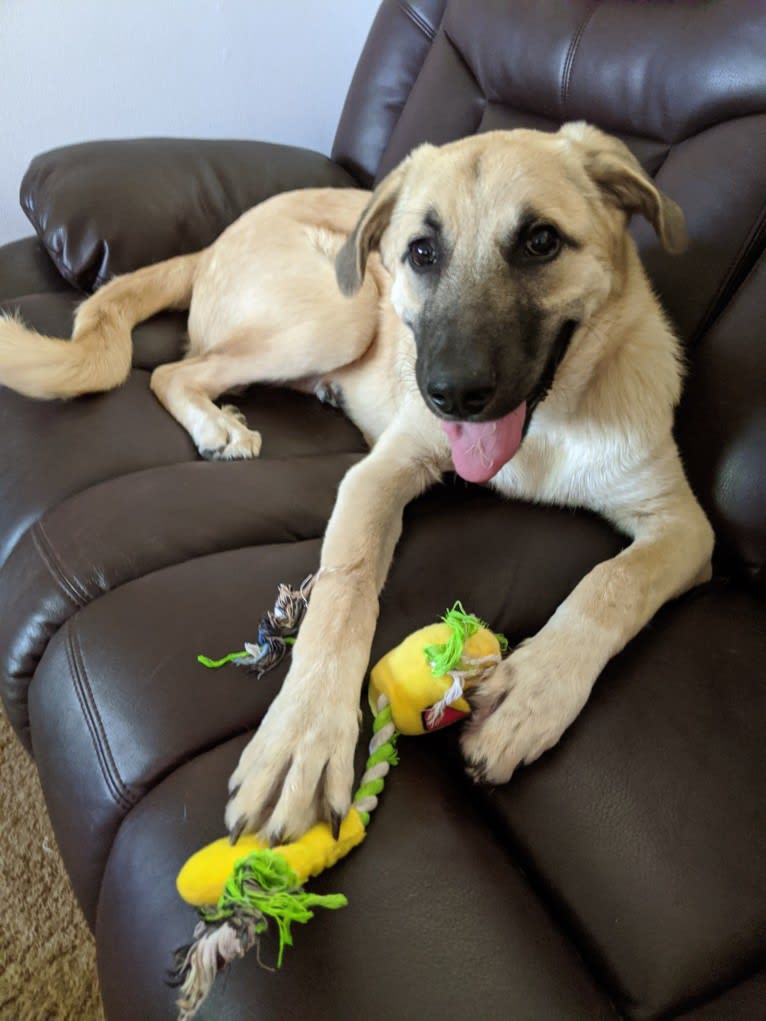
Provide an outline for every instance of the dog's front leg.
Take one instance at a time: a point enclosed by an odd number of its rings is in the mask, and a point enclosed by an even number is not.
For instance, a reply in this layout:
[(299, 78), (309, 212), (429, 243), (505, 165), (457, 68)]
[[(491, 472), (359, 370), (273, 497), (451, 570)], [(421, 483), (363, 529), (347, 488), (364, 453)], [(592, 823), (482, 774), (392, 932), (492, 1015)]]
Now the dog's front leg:
[(245, 750), (230, 782), (231, 795), (226, 811), (226, 824), (233, 837), (244, 830), (261, 832), (272, 844), (300, 835), (318, 820), (328, 821), (336, 831), (350, 804), (353, 779), (353, 757), (359, 729), (359, 700), (378, 614), (378, 600), (401, 529), (402, 512), (406, 504), (440, 476), (431, 452), (418, 449), (417, 439), (404, 428), (390, 427), (368, 456), (347, 474), (339, 488), (338, 498), (326, 532), (319, 571), (292, 655), (292, 663), (281, 690)]
[(634, 510), (614, 513), (611, 518), (633, 537), (633, 543), (616, 557), (595, 567), (577, 586), (538, 633), (518, 647), (481, 688), (475, 702), (475, 711), (461, 738), (469, 772), (478, 782), (505, 783), (521, 763), (530, 763), (555, 744), (581, 711), (604, 665), (628, 643), (666, 601), (709, 578), (714, 533), (682, 477), (671, 495), (636, 514)]

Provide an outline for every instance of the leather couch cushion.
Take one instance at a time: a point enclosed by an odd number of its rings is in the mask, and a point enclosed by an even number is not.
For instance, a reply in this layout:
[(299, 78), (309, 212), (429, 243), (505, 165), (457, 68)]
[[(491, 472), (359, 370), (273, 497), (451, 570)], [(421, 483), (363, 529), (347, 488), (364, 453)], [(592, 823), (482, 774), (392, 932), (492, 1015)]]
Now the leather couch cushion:
[[(437, 144), (478, 131), (486, 109), (494, 103), (556, 125), (569, 120), (588, 119), (614, 134), (656, 139), (670, 146), (731, 118), (763, 114), (762, 35), (766, 14), (746, 0), (734, 0), (729, 4), (646, 4), (622, 1), (603, 4), (574, 0), (563, 7), (555, 0), (542, 0), (532, 5), (520, 0), (450, 0), (433, 44), (396, 125), (377, 173), (385, 173), (421, 140)], [(460, 102), (456, 112), (445, 102), (424, 110), (438, 80)], [(473, 121), (465, 121), (470, 97)]]
[[(33, 677), (29, 691), (32, 746), (61, 853), (88, 922), (93, 925), (104, 867), (112, 841), (123, 819), (163, 777), (188, 758), (230, 738), (261, 720), (282, 676), (276, 672), (259, 684), (242, 670), (209, 671), (195, 662), (198, 654), (228, 653), (252, 637), (264, 608), (270, 608), (279, 581), (304, 577), (318, 556), (319, 540), (240, 549), (202, 557), (154, 572), (123, 585), (80, 610), (54, 635)], [(81, 831), (83, 817), (89, 820), (90, 839), (87, 854), (83, 854)], [(224, 788), (219, 793), (219, 813), (224, 808)]]
[(753, 977), (731, 989), (725, 991), (706, 1004), (693, 1008), (679, 1016), (678, 1021), (744, 1021), (749, 1021), (763, 1013), (763, 1005), (766, 1001), (766, 971), (761, 971)]
[(69, 286), (59, 273), (41, 242), (35, 237), (29, 237), (3, 245), (0, 249), (0, 303), (26, 295), (70, 290)]
[(762, 256), (718, 320), (700, 342), (691, 361), (677, 422), (677, 436), (684, 452), (689, 477), (698, 492), (702, 494), (716, 533), (722, 565), (740, 564), (752, 580), (762, 583), (766, 580), (766, 399), (766, 345), (764, 341), (764, 296), (766, 292), (766, 257)]
[[(110, 549), (107, 535), (120, 520), (110, 504), (120, 489), (90, 491), (59, 515), (52, 511), (47, 546), (50, 552), (55, 535), (60, 577), (67, 569), (68, 589), (34, 572), (36, 549), (21, 550), (8, 579), (13, 583), (28, 562), (33, 583), (17, 614), (9, 607), (9, 623), (18, 636), (15, 646), (20, 701), (28, 686), (32, 747), (43, 780), (61, 851), (86, 915), (92, 922), (106, 850), (123, 817), (161, 777), (195, 754), (257, 725), (284, 677), (284, 665), (258, 682), (234, 666), (213, 674), (195, 662), (200, 651), (216, 658), (253, 638), (261, 615), (271, 607), (279, 582), (297, 583), (317, 566), (321, 536), (344, 459), (328, 459), (316, 466), (265, 464), (243, 491), (235, 481), (231, 507), (220, 508), (205, 496), (173, 537), (170, 523), (183, 513), (179, 485), (191, 499), (202, 481), (185, 467), (155, 487), (151, 472), (135, 482), (144, 495), (127, 496), (130, 480), (124, 480), (124, 519), (134, 518)], [(622, 540), (598, 519), (506, 503), (459, 485), (447, 499), (425, 498), (408, 515), (402, 549), (388, 587), (373, 657), (403, 638), (413, 619), (428, 623), (459, 597), (505, 627), (510, 640), (539, 627), (575, 582), (597, 561), (619, 549)], [(91, 853), (83, 860), (78, 832), (83, 813), (95, 834)], [(274, 487), (253, 509), (248, 522), (246, 505), (261, 485)], [(78, 790), (78, 811), (71, 812), (71, 790)], [(504, 574), (514, 580), (511, 589), (497, 584)], [(158, 495), (155, 513), (146, 492)]]
[(196, 457), (196, 452), (187, 434), (164, 411), (148, 388), (148, 373), (135, 369), (124, 386), (108, 394), (82, 398), (68, 403), (31, 401), (6, 389), (0, 390), (0, 429), (4, 437), (0, 450), (0, 564), (4, 563), (17, 540), (45, 510), (71, 495), (107, 479), (152, 467), (187, 461)]
[(39, 237), (63, 278), (80, 290), (91, 291), (116, 275), (177, 255), (206, 247), (245, 210), (277, 192), (311, 186), (356, 186), (354, 179), (328, 158), (308, 150), (260, 142), (170, 139), (144, 139), (92, 142), (55, 149), (34, 158), (22, 182), (20, 201)]
[(703, 995), (713, 995), (742, 979), (763, 960), (766, 914), (763, 881), (766, 871), (766, 802), (763, 797), (766, 772), (766, 693), (755, 663), (763, 663), (766, 652), (766, 620), (760, 600), (717, 582), (661, 609), (651, 625), (608, 664), (583, 715), (555, 749), (505, 787), (480, 792), (485, 809), (518, 850), (533, 882), (542, 886), (587, 948), (587, 958), (609, 984), (616, 1002), (633, 1018), (658, 1017)]
[[(712, 996), (752, 971), (762, 954), (764, 846), (751, 837), (765, 828), (760, 784), (766, 765), (761, 735), (766, 713), (760, 682), (747, 665), (763, 659), (765, 636), (760, 604), (749, 595), (715, 584), (664, 609), (653, 626), (608, 667), (589, 705), (559, 746), (501, 790), (475, 789), (464, 777), (454, 733), (407, 743), (367, 845), (316, 884), (318, 889), (343, 889), (361, 913), (311, 924), (288, 961), (290, 980), (261, 972), (254, 957), (238, 965), (210, 1003), (211, 1018), (237, 1003), (265, 1004), (303, 998), (330, 953), (355, 1005), (354, 956), (369, 960), (389, 945), (381, 987), (395, 979), (396, 996), (425, 998), (409, 1017), (426, 1016), (443, 974), (460, 973), (489, 1016), (498, 1016), (503, 997), (530, 1002), (512, 1017), (600, 1017), (599, 997), (637, 1021), (683, 1009), (702, 993)], [(305, 539), (199, 556), (123, 585), (76, 612), (48, 646), (30, 689), (33, 745), (62, 852), (88, 919), (96, 920), (109, 1018), (163, 1017), (167, 996), (160, 984), (171, 947), (189, 937), (194, 915), (175, 899), (172, 883), (177, 867), (194, 847), (221, 834), (226, 777), (235, 763), (243, 733), (257, 725), (279, 686), (286, 664), (259, 680), (231, 666), (213, 674), (195, 664), (198, 651), (216, 655), (241, 646), (280, 580), (297, 580), (315, 566), (320, 540)], [(426, 498), (413, 507), (382, 605), (374, 657), (399, 640), (415, 620), (428, 620), (456, 594), (482, 609), (514, 639), (545, 618), (576, 577), (620, 546), (620, 539), (598, 520), (496, 501), (485, 494), (454, 492), (444, 502)], [(586, 1008), (591, 984), (561, 961), (562, 932), (600, 991)], [(434, 899), (434, 916), (403, 915), (398, 905)], [(128, 1001), (122, 976), (126, 970), (141, 976)], [(557, 933), (544, 926), (530, 895), (556, 923)], [(373, 995), (367, 1017), (392, 1010)], [(475, 911), (488, 894), (485, 881), (496, 891), (494, 905)], [(81, 818), (88, 818), (91, 840), (83, 852)], [(426, 952), (412, 957), (416, 931)], [(481, 533), (462, 539), (479, 516)], [(517, 885), (519, 870), (526, 876), (523, 896)]]
[[(350, 903), (344, 910), (318, 913), (306, 927), (294, 926), (294, 947), (287, 950), (281, 971), (259, 968), (255, 952), (227, 971), (198, 1015), (199, 1021), (309, 1018), (313, 1021), (425, 1021), (464, 1021), (468, 1017), (522, 1021), (614, 1021), (611, 1004), (507, 850), (475, 808), (464, 779), (444, 762), (445, 741), (436, 736), (407, 743), (366, 842), (341, 864), (311, 882), (317, 892), (344, 892)], [(173, 1016), (174, 991), (163, 987), (163, 972), (174, 948), (189, 941), (195, 912), (179, 902), (172, 889), (176, 872), (199, 838), (210, 840), (220, 835), (220, 793), (243, 745), (240, 739), (207, 751), (179, 768), (146, 796), (122, 826), (109, 859), (98, 910), (97, 933), (101, 986), (109, 1021), (166, 1021)], [(273, 933), (263, 943), (262, 958), (267, 967), (276, 961)]]
[[(0, 615), (5, 623), (0, 634), (0, 658), (7, 713), (22, 739), (28, 742), (28, 686), (49, 641), (75, 612), (103, 594), (138, 577), (197, 556), (253, 544), (321, 536), (333, 505), (337, 485), (359, 454), (332, 453), (334, 434), (331, 427), (324, 431), (328, 451), (315, 457), (300, 457), (313, 451), (307, 440), (312, 431), (284, 430), (275, 446), (285, 454), (292, 449), (295, 456), (235, 465), (192, 461), (132, 473), (92, 486), (59, 504), (35, 521), (20, 539), (0, 573)], [(296, 505), (296, 493), (306, 493), (306, 502)], [(345, 437), (341, 428), (335, 442)]]

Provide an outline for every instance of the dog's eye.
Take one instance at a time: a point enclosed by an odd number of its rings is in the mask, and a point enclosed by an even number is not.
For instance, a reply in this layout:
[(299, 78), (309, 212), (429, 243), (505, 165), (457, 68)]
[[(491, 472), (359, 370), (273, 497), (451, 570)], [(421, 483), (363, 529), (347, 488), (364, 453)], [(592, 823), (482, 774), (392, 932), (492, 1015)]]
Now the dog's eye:
[(435, 242), (427, 238), (420, 238), (410, 243), (408, 250), (408, 258), (411, 265), (416, 269), (426, 269), (433, 266), (438, 262), (439, 256), (439, 252)]
[(553, 227), (546, 224), (534, 226), (529, 232), (525, 240), (525, 251), (531, 256), (538, 258), (551, 258), (557, 254), (561, 246), (561, 238)]

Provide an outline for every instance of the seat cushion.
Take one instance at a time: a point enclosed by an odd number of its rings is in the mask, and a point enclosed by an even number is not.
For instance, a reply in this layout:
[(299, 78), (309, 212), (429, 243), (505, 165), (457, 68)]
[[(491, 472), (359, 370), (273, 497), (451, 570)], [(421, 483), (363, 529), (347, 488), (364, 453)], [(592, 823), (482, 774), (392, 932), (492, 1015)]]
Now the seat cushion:
[(60, 275), (41, 242), (34, 236), (3, 245), (0, 249), (0, 303), (26, 295), (70, 290), (69, 286)]
[[(309, 1017), (314, 1021), (386, 1021), (393, 1017), (404, 1021), (512, 1018), (516, 1021), (614, 1021), (612, 1006), (503, 845), (476, 811), (463, 779), (449, 770), (438, 738), (406, 745), (365, 843), (346, 860), (311, 883), (316, 892), (344, 892), (350, 905), (341, 911), (319, 912), (307, 926), (294, 926), (294, 947), (287, 950), (282, 970), (273, 971), (276, 947), (273, 935), (265, 940), (260, 954), (266, 968), (259, 967), (254, 952), (227, 971), (198, 1015), (199, 1021)], [(180, 903), (173, 889), (175, 871), (200, 842), (220, 835), (220, 792), (243, 744), (241, 739), (211, 750), (183, 765), (144, 799), (121, 829), (110, 856), (98, 910), (97, 936), (102, 993), (109, 1021), (167, 1021), (173, 1016), (174, 991), (165, 987), (163, 973), (174, 948), (187, 942), (196, 920), (193, 910)]]
[[(471, 1002), (493, 1018), (510, 1002), (514, 1017), (606, 1017), (612, 1002), (631, 1020), (669, 1017), (753, 974), (764, 954), (766, 850), (755, 836), (766, 828), (762, 795), (766, 701), (749, 663), (764, 662), (766, 639), (760, 603), (751, 595), (714, 584), (665, 608), (651, 627), (607, 668), (589, 705), (558, 747), (499, 791), (476, 788), (464, 777), (455, 733), (407, 741), (365, 845), (315, 885), (318, 891), (342, 890), (351, 897), (352, 910), (311, 923), (277, 977), (259, 968), (255, 955), (235, 965), (201, 1016), (241, 1018), (313, 1002), (318, 1016), (358, 1017), (365, 989), (371, 1001), (362, 1017), (430, 1015), (460, 1018)], [(49, 643), (29, 688), (33, 746), (62, 852), (88, 919), (96, 926), (105, 998), (111, 1018), (167, 1017), (171, 1000), (161, 981), (173, 946), (188, 941), (195, 917), (173, 892), (174, 875), (189, 852), (222, 834), (226, 781), (246, 740), (280, 687), (286, 663), (259, 680), (233, 665), (212, 673), (195, 662), (199, 651), (215, 656), (242, 646), (280, 581), (300, 579), (317, 564), (319, 539), (296, 538), (205, 555), (153, 571), (100, 596), (74, 613)], [(401, 639), (414, 618), (428, 620), (459, 594), (515, 639), (538, 624), (578, 576), (621, 544), (599, 521), (537, 510), (457, 491), (452, 504), (425, 500), (413, 508), (382, 605), (374, 657)], [(310, 996), (330, 960), (338, 979), (332, 992)], [(357, 986), (353, 977), (383, 954), (386, 963)], [(459, 542), (478, 514), (482, 535)], [(82, 819), (88, 819), (89, 845), (83, 850)], [(124, 973), (139, 976), (127, 996)], [(516, 536), (504, 545), (487, 537)]]
[[(190, 461), (133, 472), (84, 489), (37, 518), (21, 537), (0, 573), (0, 614), (5, 622), (0, 637), (0, 655), (6, 711), (21, 737), (28, 743), (29, 720), (27, 702), (29, 684), (48, 642), (75, 612), (105, 593), (169, 565), (222, 550), (235, 549), (256, 542), (268, 543), (320, 537), (333, 505), (337, 485), (358, 454), (329, 453), (311, 457), (283, 458), (243, 465)], [(290, 448), (290, 430), (285, 430), (281, 438), (282, 451)], [(302, 491), (306, 497), (297, 503), (295, 491)]]
[[(91, 502), (93, 527), (70, 530), (65, 525), (80, 517), (67, 506), (54, 521), (46, 540), (49, 550), (59, 535), (56, 559), (69, 579), (68, 591), (32, 569), (37, 549), (30, 553), (30, 595), (10, 619), (18, 635), (16, 656), (19, 702), (27, 695), (32, 748), (43, 780), (61, 851), (87, 918), (93, 922), (105, 856), (122, 819), (164, 775), (197, 753), (259, 724), (284, 675), (284, 665), (256, 685), (236, 667), (211, 674), (195, 662), (199, 652), (216, 657), (254, 638), (260, 616), (271, 607), (279, 582), (297, 583), (317, 567), (321, 537), (344, 461), (330, 458), (316, 467), (267, 466), (251, 483), (251, 495), (268, 479), (274, 490), (248, 513), (248, 499), (240, 492), (224, 512), (211, 500), (201, 502), (172, 539), (169, 525), (182, 514), (181, 497), (166, 503), (149, 540), (144, 533), (153, 517), (138, 510), (141, 499), (130, 500), (123, 513), (141, 523), (122, 530), (120, 543), (104, 542), (117, 519), (112, 512), (100, 519), (95, 502), (106, 494), (92, 490), (80, 500), (78, 510)], [(562, 512), (535, 512), (459, 486), (448, 500), (422, 500), (408, 516), (404, 543), (391, 578), (373, 656), (402, 639), (414, 617), (429, 623), (458, 597), (504, 625), (511, 639), (536, 629), (580, 576), (622, 542), (606, 525), (586, 515), (579, 521)], [(512, 590), (497, 590), (498, 561), (516, 578)], [(84, 814), (91, 830), (90, 854), (83, 858), (79, 829)], [(516, 540), (497, 549), (486, 542), (487, 531), (495, 536), (507, 531)], [(556, 568), (542, 576), (540, 560), (551, 555)], [(483, 507), (482, 531), (466, 527)], [(558, 521), (555, 542), (548, 536), (549, 513)], [(72, 812), (71, 791), (78, 791), (79, 809)], [(457, 546), (466, 529), (471, 535)]]
[(766, 700), (761, 669), (766, 661), (766, 619), (760, 599), (715, 583), (663, 608), (649, 627), (606, 667), (582, 718), (549, 755), (506, 787), (480, 793), (484, 808), (516, 849), (534, 881), (542, 885), (628, 1017), (653, 1018), (735, 984), (761, 964), (766, 946), (766, 800), (763, 793), (766, 774)]

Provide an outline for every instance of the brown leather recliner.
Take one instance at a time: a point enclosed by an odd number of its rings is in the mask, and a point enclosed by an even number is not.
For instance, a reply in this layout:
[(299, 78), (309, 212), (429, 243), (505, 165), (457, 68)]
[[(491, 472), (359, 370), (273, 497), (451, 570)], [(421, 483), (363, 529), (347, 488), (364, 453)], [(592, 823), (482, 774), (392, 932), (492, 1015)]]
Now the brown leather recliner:
[[(664, 254), (642, 221), (633, 229), (652, 279), (686, 346), (690, 371), (676, 429), (689, 476), (718, 533), (714, 581), (668, 606), (605, 670), (588, 705), (559, 746), (498, 790), (475, 788), (465, 777), (454, 732), (408, 742), (365, 846), (312, 884), (319, 891), (343, 890), (351, 904), (301, 928), (280, 972), (263, 970), (252, 955), (231, 968), (199, 1015), (204, 1019), (575, 1021), (614, 1020), (755, 1021), (766, 1016), (766, 618), (762, 586), (766, 561), (766, 217), (766, 7), (751, 0), (631, 2), (627, 0), (384, 0), (354, 77), (331, 157), (257, 142), (129, 141), (74, 146), (37, 157), (24, 180), (21, 198), (38, 236), (0, 248), (0, 301), (39, 329), (68, 336), (74, 303), (111, 274), (205, 245), (246, 207), (280, 190), (311, 185), (369, 185), (421, 141), (442, 142), (476, 131), (522, 126), (553, 130), (564, 120), (586, 119), (622, 137), (687, 215), (691, 246), (680, 259)], [(137, 329), (133, 374), (117, 392), (65, 402), (39, 403), (0, 391), (0, 667), (5, 708), (38, 766), (59, 844), (77, 896), (95, 933), (108, 1021), (168, 1021), (176, 994), (163, 983), (173, 948), (188, 941), (196, 916), (175, 894), (174, 875), (191, 851), (222, 834), (226, 779), (284, 676), (284, 666), (258, 681), (234, 668), (211, 674), (195, 664), (196, 653), (228, 651), (250, 638), (279, 581), (297, 581), (314, 568), (337, 483), (364, 450), (360, 436), (337, 412), (296, 394), (254, 386), (238, 403), (263, 435), (263, 455), (254, 463), (218, 464), (198, 461), (189, 438), (148, 392), (148, 371), (181, 351), (184, 317), (168, 313)], [(515, 642), (538, 629), (582, 575), (625, 543), (607, 524), (587, 514), (502, 502), (481, 488), (450, 482), (412, 505), (382, 602), (375, 657), (459, 597)]]

